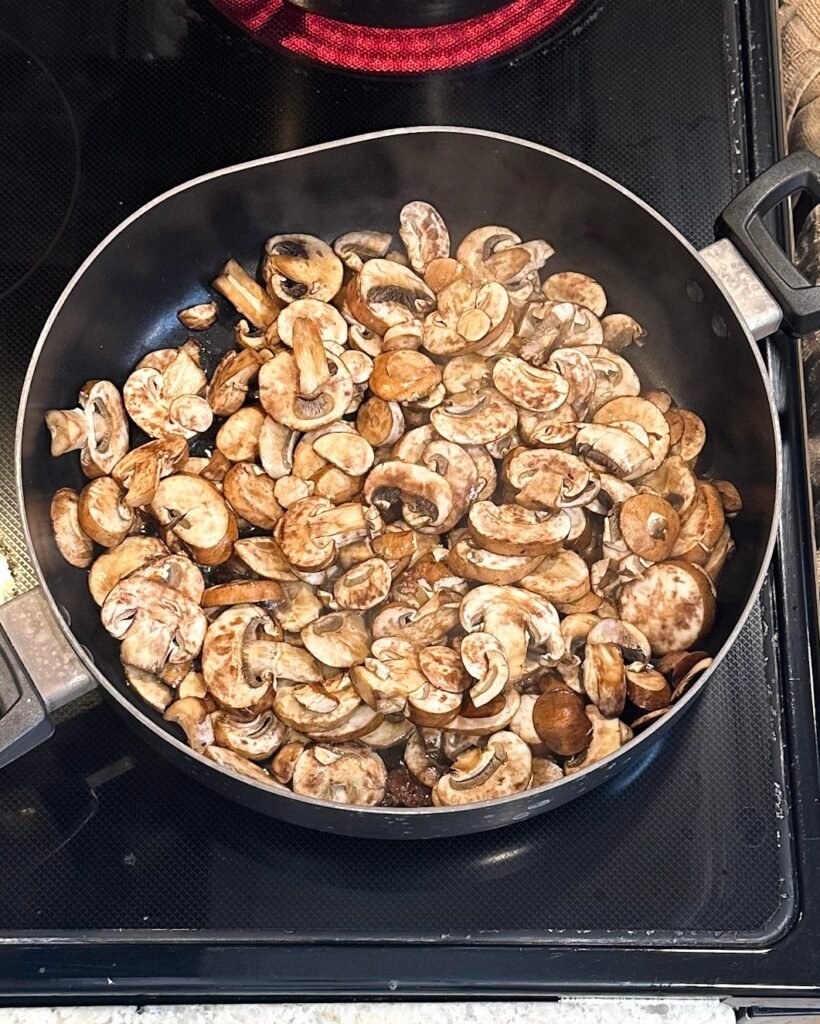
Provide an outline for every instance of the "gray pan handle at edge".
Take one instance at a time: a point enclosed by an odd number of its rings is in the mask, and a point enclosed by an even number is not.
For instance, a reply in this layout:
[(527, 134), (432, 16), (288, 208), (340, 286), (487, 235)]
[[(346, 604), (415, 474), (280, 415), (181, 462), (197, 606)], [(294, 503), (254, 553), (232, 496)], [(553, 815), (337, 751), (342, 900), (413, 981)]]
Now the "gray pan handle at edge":
[(92, 689), (95, 684), (63, 634), (41, 590), (38, 587), (0, 606), (0, 769), (49, 738), (55, 729), (49, 714)]

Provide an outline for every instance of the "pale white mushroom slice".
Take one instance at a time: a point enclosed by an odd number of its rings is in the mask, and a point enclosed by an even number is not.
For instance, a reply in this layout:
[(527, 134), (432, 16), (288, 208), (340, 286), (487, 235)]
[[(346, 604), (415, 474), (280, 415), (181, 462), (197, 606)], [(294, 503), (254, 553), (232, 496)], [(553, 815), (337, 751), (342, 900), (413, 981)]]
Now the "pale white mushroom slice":
[(184, 697), (173, 702), (167, 708), (163, 717), (167, 721), (177, 724), (184, 732), (189, 746), (194, 750), (201, 753), (213, 742), (213, 729), (208, 711), (208, 706), (204, 700), (194, 697)]
[(363, 663), (370, 650), (370, 636), (362, 616), (352, 611), (340, 611), (318, 618), (299, 631), (302, 642), (311, 654), (321, 663), (336, 668), (346, 668)]
[(354, 432), (349, 434), (343, 433), (324, 433), (313, 442), (314, 450), (320, 457), (350, 476), (357, 477), (362, 476), (371, 469), (374, 459), (373, 448), (367, 440)]
[(324, 355), (330, 375), (310, 391), (304, 393), (301, 381), (302, 375), (295, 354), (286, 351), (280, 353), (263, 365), (259, 372), (259, 397), (264, 410), (275, 420), (293, 430), (309, 431), (333, 422), (343, 416), (353, 395), (353, 383), (346, 367), (339, 358), (329, 353)]
[(151, 510), (161, 524), (168, 527), (179, 539), (191, 549), (197, 561), (207, 565), (220, 563), (230, 556), (233, 542), (237, 536), (236, 520), (222, 496), (213, 484), (201, 477), (181, 474), (175, 474), (162, 480), (151, 502)]
[(273, 611), (274, 617), (285, 632), (296, 633), (320, 616), (324, 609), (324, 605), (310, 585), (299, 580), (282, 581), (279, 585), (282, 591), (282, 597), (278, 599)]
[(142, 367), (133, 371), (126, 381), (123, 388), (123, 400), (129, 416), (144, 433), (153, 438), (160, 438), (175, 434), (186, 437), (186, 429), (171, 419), (168, 403), (162, 395), (162, 374), (156, 369), (149, 367)]
[(124, 665), (123, 670), (130, 688), (150, 707), (162, 714), (175, 699), (175, 694), (171, 687), (162, 682), (156, 674), (128, 665)]
[(462, 753), (454, 763), (452, 772), (445, 775), (437, 782), (433, 791), (433, 803), (438, 806), (455, 806), (480, 801), (497, 799), (525, 790), (529, 785), (532, 773), (532, 755), (529, 746), (513, 732), (503, 731), (490, 736), (484, 748), (474, 747)]
[(626, 423), (633, 423), (643, 428), (648, 438), (648, 447), (651, 453), (651, 459), (642, 468), (643, 473), (652, 472), (660, 466), (669, 452), (670, 440), (669, 426), (664, 415), (653, 403), (639, 397), (625, 396), (616, 398), (597, 408), (593, 418), (594, 422), (605, 425), (612, 425)]
[(214, 289), (227, 298), (242, 316), (259, 328), (266, 328), (276, 319), (281, 305), (272, 299), (265, 291), (235, 260), (231, 259), (224, 266), (219, 276), (212, 281)]
[(84, 410), (80, 408), (69, 410), (48, 410), (45, 415), (45, 422), (51, 437), (51, 456), (58, 456), (73, 451), (83, 449), (87, 441), (87, 422)]
[(89, 389), (84, 399), (84, 411), (86, 422), (86, 449), (88, 459), (104, 474), (109, 474), (120, 460), (127, 452), (129, 443), (128, 426), (122, 399), (116, 386), (109, 381), (97, 380)]
[(501, 585), (515, 583), (534, 571), (544, 558), (542, 554), (524, 556), (502, 555), (485, 549), (466, 533), (449, 550), (447, 559), (451, 569), (461, 577), (485, 583), (492, 583)]
[(89, 589), (96, 604), (101, 605), (112, 588), (122, 579), (154, 558), (167, 554), (167, 547), (156, 537), (135, 535), (127, 537), (118, 545), (97, 558), (89, 571), (88, 580)]
[(221, 416), (232, 415), (243, 405), (251, 384), (256, 379), (263, 361), (257, 352), (246, 348), (239, 352), (233, 351), (227, 353), (220, 362), (213, 374), (207, 390), (207, 399), (214, 413)]
[(546, 554), (557, 549), (568, 537), (572, 521), (564, 510), (551, 511), (535, 511), (511, 504), (495, 504), (489, 501), (475, 502), (468, 512), (468, 529), (477, 543), (484, 548), (497, 554), (523, 557)]
[(333, 596), (338, 606), (343, 609), (366, 610), (383, 602), (388, 595), (392, 581), (390, 568), (382, 558), (371, 558), (352, 567), (342, 574), (333, 584)]
[(375, 638), (390, 637), (398, 637), (404, 639), (418, 649), (441, 643), (450, 631), (458, 624), (461, 594), (446, 590), (435, 594), (419, 607), (393, 603), (383, 605), (374, 616), (372, 622), (372, 633)]
[(368, 260), (385, 257), (390, 249), (392, 238), (390, 234), (373, 231), (350, 231), (336, 238), (333, 243), (333, 249), (336, 254), (351, 271), (358, 272)]
[(373, 730), (382, 722), (384, 716), (361, 702), (354, 713), (337, 727), (314, 734), (313, 738), (325, 744), (345, 744), (359, 739)]
[(656, 470), (640, 478), (635, 484), (641, 491), (646, 490), (657, 494), (664, 499), (678, 512), (679, 516), (684, 517), (696, 499), (698, 492), (698, 480), (680, 455), (670, 455)]
[(398, 402), (389, 402), (379, 398), (373, 397), (364, 402), (358, 410), (356, 420), (356, 428), (358, 432), (374, 449), (395, 443), (403, 435), (405, 423), (401, 407)]
[(432, 424), (445, 439), (464, 445), (478, 445), (496, 441), (510, 434), (515, 430), (518, 419), (517, 408), (493, 387), (450, 396), (429, 414)]
[(262, 679), (251, 672), (245, 656), (245, 647), (255, 640), (264, 639), (276, 642), (281, 635), (279, 628), (267, 613), (255, 606), (237, 605), (220, 613), (208, 626), (202, 649), (202, 673), (208, 691), (223, 707), (238, 709), (253, 707), (270, 689), (271, 681), (269, 677)]
[(135, 512), (124, 502), (124, 493), (117, 482), (111, 477), (103, 476), (89, 482), (80, 494), (77, 509), (78, 523), (83, 532), (95, 542), (106, 548), (116, 547), (133, 528), (135, 521)]
[(234, 544), (233, 553), (255, 573), (267, 579), (278, 581), (295, 581), (296, 577), (291, 567), (275, 539), (268, 537), (249, 537), (238, 539)]
[(597, 316), (603, 316), (607, 301), (605, 292), (599, 283), (587, 275), (575, 272), (567, 271), (552, 275), (545, 280), (542, 287), (543, 292), (547, 299), (558, 302), (571, 302), (589, 309)]
[(254, 461), (259, 453), (259, 438), (265, 418), (264, 412), (257, 406), (248, 405), (233, 413), (221, 426), (216, 435), (216, 447), (223, 455), (232, 462)]
[(263, 263), (263, 274), (268, 292), (283, 304), (306, 298), (329, 302), (338, 292), (342, 284), (344, 268), (341, 261), (328, 244), (316, 236), (294, 233), (271, 236), (265, 244), (265, 255)]
[(628, 480), (634, 480), (640, 477), (654, 462), (650, 448), (622, 426), (606, 426), (594, 423), (586, 423), (579, 428), (575, 437), (575, 451), (593, 468)]
[(492, 376), (493, 366), (487, 358), (477, 353), (467, 353), (451, 357), (444, 366), (442, 370), (442, 382), (448, 394), (456, 394), (470, 390), (475, 390), (492, 385)]
[(453, 495), (447, 480), (428, 468), (400, 461), (391, 460), (376, 466), (370, 471), (364, 483), (363, 498), (381, 512), (387, 511), (394, 503), (399, 502), (406, 522), (416, 530), (437, 532), (452, 511)]
[(616, 718), (605, 719), (599, 710), (591, 704), (585, 709), (592, 728), (592, 738), (586, 749), (565, 762), (564, 769), (566, 775), (570, 775), (598, 762), (616, 751), (632, 738), (632, 730), (623, 722)]
[(384, 334), (389, 328), (411, 319), (422, 319), (436, 307), (436, 297), (420, 277), (410, 269), (387, 259), (374, 259), (365, 263), (360, 273), (349, 282), (346, 292), (346, 299), (351, 313), (361, 324), (380, 335)]
[(489, 633), (480, 631), (469, 634), (462, 639), (460, 653), (465, 669), (476, 681), (469, 691), (471, 701), (476, 708), (487, 704), (503, 692), (509, 680), (509, 668), (506, 652), (500, 641)]
[(258, 761), (270, 759), (284, 742), (287, 734), (287, 728), (270, 709), (261, 711), (237, 709), (237, 710), (218, 710), (211, 715), (211, 721), (215, 742), (219, 747), (227, 749), (251, 761)]
[(649, 566), (641, 578), (625, 584), (621, 589), (618, 599), (619, 616), (625, 621), (638, 627), (650, 642), (653, 654), (658, 655), (694, 647), (711, 629), (715, 614), (715, 600), (711, 583), (707, 575), (699, 566), (681, 561), (670, 561)]
[(445, 222), (437, 210), (431, 204), (421, 201), (413, 201), (405, 205), (399, 213), (399, 233), (408, 255), (411, 267), (418, 273), (423, 273), (432, 261), (449, 257), (450, 249), (450, 237)]
[(283, 514), (283, 510), (276, 500), (274, 492), (275, 484), (262, 468), (252, 462), (237, 462), (227, 472), (222, 483), (223, 496), (237, 515), (253, 525), (263, 529), (272, 529)]
[(292, 780), (293, 791), (298, 794), (332, 802), (370, 806), (378, 805), (384, 797), (387, 771), (380, 756), (363, 745), (351, 745), (331, 747), (318, 745), (304, 749), (296, 763)]
[[(283, 509), (287, 509), (303, 499), (312, 496), (316, 488), (315, 481), (303, 479), (293, 475), (288, 475), (275, 480), (274, 497)], [(325, 494), (320, 497), (327, 497)]]
[(456, 260), (482, 281), (489, 279), (489, 273), (485, 267), (485, 262), (495, 251), (519, 245), (522, 241), (521, 237), (507, 227), (495, 225), (487, 225), (471, 230), (459, 245), (456, 252)]
[(599, 477), (580, 458), (564, 451), (544, 449), (520, 450), (512, 455), (506, 464), (505, 471), (508, 483), (519, 492), (515, 499), (526, 507), (557, 508), (584, 507), (594, 500), (600, 487)]
[[(269, 632), (263, 631), (258, 636), (247, 639), (243, 647), (243, 658), (246, 674), (250, 677), (265, 682), (270, 681), (277, 688), (294, 684), (319, 684), (323, 678), (322, 667), (310, 653), (302, 647), (276, 639)], [(265, 620), (264, 624), (267, 631), (271, 628), (269, 622)]]
[(697, 485), (697, 491), (694, 501), (680, 521), (680, 528), (671, 551), (671, 556), (701, 565), (705, 564), (720, 538), (725, 525), (725, 514), (720, 494), (712, 484), (701, 480)]
[(557, 613), (550, 602), (533, 593), (514, 587), (502, 587), (486, 583), (469, 592), (462, 601), (460, 609), (461, 626), (468, 632), (480, 630), (493, 636), (500, 642), (506, 654), (510, 681), (515, 682), (524, 675), (529, 646), (537, 647), (546, 659), (556, 663), (564, 653), (564, 644)]
[(427, 423), (407, 430), (391, 449), (390, 453), (391, 459), (412, 463), (420, 463), (425, 449), (433, 440), (440, 439), (440, 436), (431, 423)]
[(421, 670), (416, 650), (409, 642), (397, 638), (389, 637), (375, 640), (369, 657), (365, 658), (363, 664), (354, 666), (350, 674), (354, 688), (367, 705), (383, 714), (405, 713), (408, 696), (428, 682)]
[(375, 750), (389, 750), (405, 742), (410, 733), (414, 728), (413, 723), (402, 715), (393, 715), (386, 717), (370, 731), (360, 736), (362, 743)]
[(314, 299), (297, 299), (286, 306), (280, 313), (276, 322), (278, 339), (290, 348), (292, 346), (294, 323), (298, 318), (306, 318), (315, 325), (324, 344), (332, 343), (343, 345), (347, 342), (348, 329), (344, 319), (338, 310), (328, 302), (324, 302)]
[(569, 393), (569, 384), (563, 376), (549, 369), (539, 369), (530, 365), (522, 359), (511, 356), (502, 356), (493, 366), (493, 382), (496, 389), (517, 406), (537, 412), (549, 412), (564, 403)]
[(52, 497), (50, 508), (50, 517), (53, 535), (58, 549), (65, 560), (77, 568), (85, 568), (91, 564), (93, 557), (93, 541), (81, 528), (79, 520), (79, 497), (73, 489), (65, 487), (57, 490)]

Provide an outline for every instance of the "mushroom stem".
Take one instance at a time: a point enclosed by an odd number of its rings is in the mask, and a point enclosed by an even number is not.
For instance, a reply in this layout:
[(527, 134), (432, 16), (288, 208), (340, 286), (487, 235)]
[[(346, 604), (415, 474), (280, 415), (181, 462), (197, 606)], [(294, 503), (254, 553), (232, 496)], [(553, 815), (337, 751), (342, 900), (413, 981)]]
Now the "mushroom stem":
[(300, 316), (294, 321), (292, 339), (293, 350), (298, 369), (301, 395), (311, 398), (329, 379), (330, 375), (327, 358), (319, 329), (313, 321)]

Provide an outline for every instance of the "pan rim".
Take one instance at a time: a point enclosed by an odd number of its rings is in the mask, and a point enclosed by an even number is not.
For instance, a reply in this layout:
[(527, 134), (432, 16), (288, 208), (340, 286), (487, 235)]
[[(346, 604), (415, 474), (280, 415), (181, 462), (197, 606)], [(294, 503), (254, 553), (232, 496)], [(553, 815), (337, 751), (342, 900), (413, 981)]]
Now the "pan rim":
[[(694, 246), (653, 207), (609, 176), (570, 156), (529, 140), (478, 128), (458, 126), (417, 125), (376, 131), (265, 156), (210, 171), (172, 187), (145, 203), (118, 224), (92, 249), (71, 277), (52, 308), (35, 344), (22, 386), (16, 421), (14, 455), (17, 498), (28, 552), (46, 602), (74, 652), (94, 680), (142, 725), (202, 767), (253, 787), (257, 792), (348, 815), (363, 815), (402, 819), (498, 810), (549, 793), (557, 793), (569, 783), (600, 775), (600, 783), (616, 774), (612, 769), (629, 751), (629, 763), (640, 747), (647, 747), (690, 707), (737, 639), (757, 600), (772, 558), (777, 537), (782, 497), (782, 450), (779, 424), (771, 382), (760, 352), (740, 312), (720, 278)], [(213, 179), (254, 168), (387, 137), (430, 133), (474, 135), (532, 149), (586, 172), (622, 194), (655, 219), (689, 253), (718, 288), (731, 309), (756, 362), (768, 402), (775, 452), (775, 489), (771, 523), (761, 564), (745, 605), (710, 667), (670, 711), (623, 747), (590, 766), (554, 782), (504, 797), (449, 807), (399, 808), (347, 805), (296, 794), (292, 790), (243, 777), (196, 752), (152, 720), (105, 676), (73, 634), (51, 593), (32, 542), (23, 482), (22, 439), (31, 384), (52, 326), (79, 280), (115, 238), (143, 215), (174, 196)], [(525, 816), (552, 803), (559, 807), (564, 801), (556, 799), (530, 805)], [(488, 822), (487, 829), (506, 822)]]

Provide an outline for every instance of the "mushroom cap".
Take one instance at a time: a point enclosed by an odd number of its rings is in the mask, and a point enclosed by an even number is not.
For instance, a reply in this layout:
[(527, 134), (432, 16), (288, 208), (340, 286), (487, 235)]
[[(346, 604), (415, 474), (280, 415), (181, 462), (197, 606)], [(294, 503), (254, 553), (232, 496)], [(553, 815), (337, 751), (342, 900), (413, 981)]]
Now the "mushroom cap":
[(289, 303), (297, 299), (310, 298), (328, 303), (338, 292), (342, 284), (344, 269), (342, 262), (326, 242), (314, 235), (293, 233), (271, 236), (265, 244), (266, 257), (262, 266), (268, 292), (282, 302)]
[(683, 561), (670, 561), (651, 565), (641, 578), (624, 585), (618, 597), (618, 611), (623, 620), (638, 627), (651, 644), (652, 654), (659, 655), (694, 647), (711, 630), (715, 614), (715, 600), (708, 576), (697, 566)]

